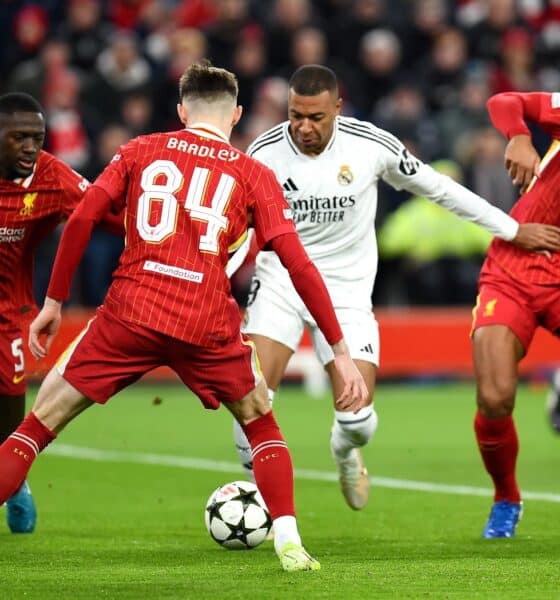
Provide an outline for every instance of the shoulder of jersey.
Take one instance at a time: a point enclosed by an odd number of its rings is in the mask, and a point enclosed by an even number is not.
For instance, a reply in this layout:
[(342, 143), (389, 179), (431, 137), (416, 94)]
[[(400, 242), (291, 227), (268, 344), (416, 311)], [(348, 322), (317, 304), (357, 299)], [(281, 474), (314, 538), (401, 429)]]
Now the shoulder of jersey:
[(58, 172), (70, 170), (69, 166), (61, 160), (52, 154), (44, 150), (41, 150), (38, 156), (37, 163), (32, 185), (38, 181), (45, 182), (52, 179), (58, 182)]
[(245, 153), (250, 157), (252, 157), (257, 153), (264, 151), (275, 149), (281, 144), (286, 141), (286, 128), (285, 126), (286, 122), (282, 122), (259, 136), (250, 144)]
[(402, 143), (392, 134), (387, 131), (377, 127), (370, 122), (362, 121), (351, 117), (341, 116), (337, 118), (338, 127), (338, 131), (345, 136), (349, 136), (354, 143), (362, 141), (368, 144), (372, 142), (382, 148), (396, 155), (400, 154), (402, 147)]

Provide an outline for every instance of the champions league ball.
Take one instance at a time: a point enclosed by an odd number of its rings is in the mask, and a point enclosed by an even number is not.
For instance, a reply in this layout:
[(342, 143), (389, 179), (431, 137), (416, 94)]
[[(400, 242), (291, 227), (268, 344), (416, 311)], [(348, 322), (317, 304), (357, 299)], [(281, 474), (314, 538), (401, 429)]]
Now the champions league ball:
[(219, 544), (229, 549), (251, 549), (262, 543), (266, 538), (272, 526), (270, 515), (262, 497), (258, 489), (254, 483), (243, 481), (236, 481), (224, 485), (218, 488), (210, 495), (205, 508), (205, 523), (210, 536)]

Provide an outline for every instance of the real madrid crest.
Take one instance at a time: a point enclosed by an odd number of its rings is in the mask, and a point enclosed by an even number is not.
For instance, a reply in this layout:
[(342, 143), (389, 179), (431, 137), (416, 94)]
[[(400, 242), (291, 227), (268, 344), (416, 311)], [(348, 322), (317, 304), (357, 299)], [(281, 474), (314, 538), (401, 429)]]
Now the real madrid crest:
[(352, 182), (354, 177), (348, 165), (342, 165), (337, 176), (338, 183), (341, 185), (348, 185)]

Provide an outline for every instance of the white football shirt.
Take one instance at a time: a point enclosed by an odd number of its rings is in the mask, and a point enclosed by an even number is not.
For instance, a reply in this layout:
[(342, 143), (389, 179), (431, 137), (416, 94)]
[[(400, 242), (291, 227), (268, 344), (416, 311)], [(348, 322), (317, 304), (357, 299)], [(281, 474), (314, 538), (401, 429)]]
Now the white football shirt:
[[(462, 217), (477, 223), (499, 237), (512, 240), (519, 226), (516, 221), (478, 196), (412, 156), (395, 136), (369, 123), (340, 115), (336, 118), (332, 138), (319, 156), (308, 156), (298, 150), (289, 133), (289, 121), (279, 124), (257, 138), (246, 152), (272, 169), (283, 188), (285, 197), (291, 208), (297, 231), (305, 248), (323, 276), (336, 306), (338, 302), (332, 289), (337, 289), (349, 300), (357, 292), (371, 295), (377, 269), (378, 257), (375, 229), (377, 206), (377, 182), (382, 179), (397, 189), (405, 189), (416, 195), (426, 196)], [(257, 278), (260, 270), (277, 271), (285, 286), (290, 284), (275, 253), (262, 251), (257, 258)]]

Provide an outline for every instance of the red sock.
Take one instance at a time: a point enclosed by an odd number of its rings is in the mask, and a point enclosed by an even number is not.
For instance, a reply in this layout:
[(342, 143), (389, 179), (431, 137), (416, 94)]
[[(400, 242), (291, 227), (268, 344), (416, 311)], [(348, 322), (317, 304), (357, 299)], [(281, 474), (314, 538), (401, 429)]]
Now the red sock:
[(43, 425), (31, 411), (20, 425), (5, 441), (0, 447), (0, 505), (13, 495), (20, 487), (38, 453), (42, 451), (57, 435)]
[(494, 419), (489, 419), (477, 411), (474, 422), (474, 427), (479, 450), (486, 469), (493, 481), (495, 489), (495, 501), (505, 500), (516, 503), (520, 502), (520, 491), (517, 484), (515, 472), (517, 456), (519, 447), (517, 434), (514, 422), (511, 415), (504, 418)]
[(289, 451), (277, 424), (272, 411), (254, 420), (243, 428), (252, 449), (253, 470), (256, 484), (264, 499), (273, 520), (279, 516), (295, 516), (293, 473), (293, 467)]

